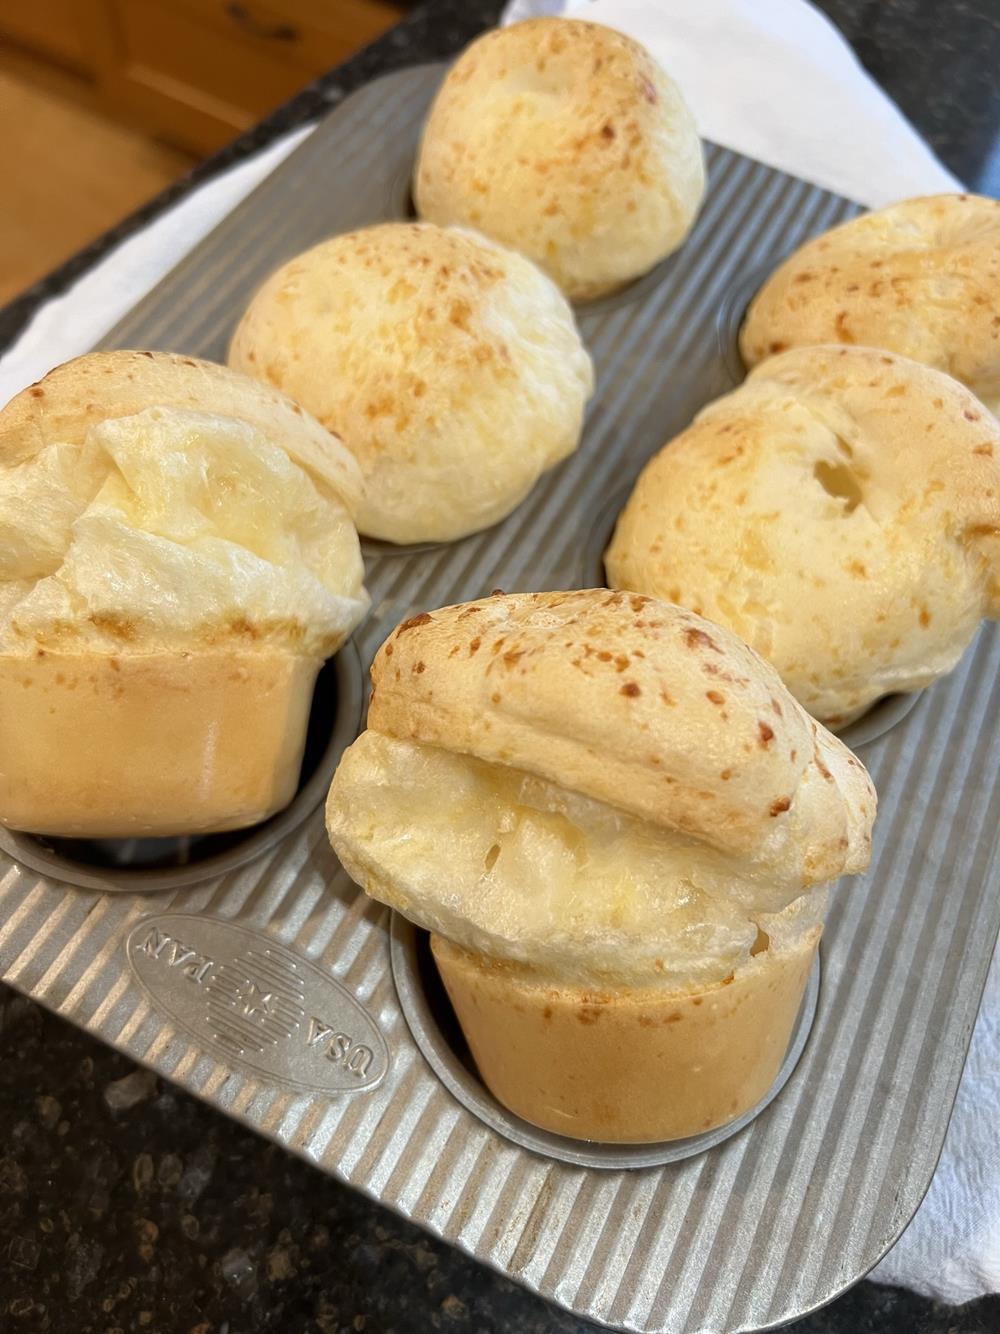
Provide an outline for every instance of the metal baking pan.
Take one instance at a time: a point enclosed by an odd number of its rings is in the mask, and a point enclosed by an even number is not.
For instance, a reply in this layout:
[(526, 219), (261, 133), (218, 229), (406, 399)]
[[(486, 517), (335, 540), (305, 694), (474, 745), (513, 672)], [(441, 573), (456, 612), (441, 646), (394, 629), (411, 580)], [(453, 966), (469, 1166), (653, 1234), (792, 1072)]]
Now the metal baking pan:
[[(166, 845), (48, 845), (20, 835), (0, 837), (0, 974), (6, 982), (208, 1102), (553, 1302), (612, 1328), (682, 1334), (765, 1330), (825, 1304), (869, 1270), (908, 1224), (938, 1159), (999, 925), (1000, 633), (984, 628), (958, 669), (906, 710), (891, 703), (854, 733), (881, 797), (871, 872), (836, 892), (822, 954), (778, 1096), (722, 1142), (625, 1150), (567, 1143), (520, 1126), (489, 1101), (468, 1065), (416, 933), (358, 892), (338, 866), (326, 841), (319, 801), (340, 750), (362, 725), (363, 672), (388, 630), (412, 612), (489, 593), (593, 584), (618, 499), (647, 458), (740, 373), (733, 342), (749, 281), (804, 238), (856, 212), (855, 205), (760, 164), (710, 145), (708, 200), (683, 250), (622, 294), (578, 308), (581, 329), (596, 361), (598, 385), (579, 452), (548, 475), (502, 525), (452, 545), (403, 550), (365, 543), (372, 614), (319, 684), (307, 778), (291, 812), (245, 838)], [(104, 344), (175, 349), (222, 359), (231, 328), (257, 284), (279, 263), (328, 234), (408, 213), (410, 171), (419, 126), (442, 70), (425, 66), (384, 77), (351, 97), (111, 333)]]

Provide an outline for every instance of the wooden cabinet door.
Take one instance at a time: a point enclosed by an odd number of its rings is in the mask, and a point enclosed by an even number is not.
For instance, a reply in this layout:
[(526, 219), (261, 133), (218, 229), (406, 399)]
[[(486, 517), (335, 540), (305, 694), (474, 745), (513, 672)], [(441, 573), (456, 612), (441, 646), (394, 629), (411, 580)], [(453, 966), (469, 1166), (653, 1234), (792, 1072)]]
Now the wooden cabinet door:
[(215, 150), (397, 20), (400, 10), (380, 0), (106, 0), (99, 41), (101, 94), (107, 108), (120, 117), (141, 124), (168, 141), (201, 153)]
[(89, 74), (95, 72), (96, 58), (94, 31), (103, 0), (0, 0), (0, 35), (58, 65)]

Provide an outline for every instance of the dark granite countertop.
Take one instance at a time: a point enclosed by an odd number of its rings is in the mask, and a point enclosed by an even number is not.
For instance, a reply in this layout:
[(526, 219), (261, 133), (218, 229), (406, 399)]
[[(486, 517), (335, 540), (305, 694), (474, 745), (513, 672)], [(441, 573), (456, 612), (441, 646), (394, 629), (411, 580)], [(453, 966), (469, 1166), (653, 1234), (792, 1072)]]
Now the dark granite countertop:
[[(551, 1308), (156, 1078), (21, 998), (0, 987), (0, 1330), (63, 1334), (264, 1334), (270, 1332), (409, 1334), (438, 1329), (464, 1334), (535, 1334), (594, 1328)], [(975, 190), (1000, 195), (1000, 9), (994, 0), (939, 5), (932, 0), (823, 0), (822, 7), (849, 37), (864, 62), (929, 139), (947, 165)], [(372, 76), (400, 66), (449, 55), (497, 15), (497, 0), (429, 0), (386, 36), (319, 82), (0, 312), (0, 348), (8, 344), (40, 301), (61, 290), (115, 243), (204, 179), (336, 102)], [(993, 1334), (1000, 1329), (1000, 1297), (944, 1309), (908, 1293), (863, 1283), (825, 1310), (790, 1327), (800, 1334)]]

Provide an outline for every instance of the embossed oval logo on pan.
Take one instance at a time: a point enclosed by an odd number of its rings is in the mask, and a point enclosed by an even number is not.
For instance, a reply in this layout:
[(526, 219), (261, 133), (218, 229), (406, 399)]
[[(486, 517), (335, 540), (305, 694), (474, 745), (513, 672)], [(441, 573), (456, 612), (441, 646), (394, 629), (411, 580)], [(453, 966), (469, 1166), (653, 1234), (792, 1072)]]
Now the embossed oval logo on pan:
[(143, 918), (127, 937), (126, 952), (132, 971), (154, 1005), (201, 1044), (234, 1066), (296, 1091), (345, 1093), (371, 1089), (381, 1081), (389, 1065), (388, 1047), (373, 1017), (342, 985), (311, 962), (256, 929), (222, 919), (186, 914), (162, 914)]

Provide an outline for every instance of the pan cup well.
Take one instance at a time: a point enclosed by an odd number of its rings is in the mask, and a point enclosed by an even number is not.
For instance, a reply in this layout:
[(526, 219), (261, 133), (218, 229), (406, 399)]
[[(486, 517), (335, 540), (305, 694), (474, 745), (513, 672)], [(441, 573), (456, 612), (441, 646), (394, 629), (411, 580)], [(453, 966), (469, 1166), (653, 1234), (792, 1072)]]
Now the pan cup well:
[(403, 156), (402, 165), (389, 175), (387, 185), (382, 216), (371, 219), (373, 223), (383, 221), (415, 222), (420, 220), (414, 196), (413, 184), (418, 150), (418, 139), (415, 133), (409, 152)]
[[(261, 824), (220, 833), (157, 838), (62, 838), (29, 834), (0, 827), (0, 848), (21, 864), (58, 881), (100, 891), (152, 892), (192, 885), (240, 867), (275, 846), (297, 828), (322, 802), (341, 755), (359, 731), (364, 700), (364, 689), (360, 658), (351, 641), (320, 669), (313, 692), (303, 756), (296, 792), (289, 804)], [(253, 728), (253, 718), (247, 718), (247, 726)]]
[(806, 1044), (819, 997), (820, 957), (815, 956), (785, 1055), (775, 1079), (757, 1104), (730, 1122), (701, 1134), (662, 1143), (610, 1144), (572, 1138), (542, 1130), (508, 1111), (488, 1090), (479, 1074), (432, 955), (429, 935), (394, 913), (391, 930), (392, 968), (400, 1004), (417, 1045), (440, 1080), (458, 1100), (484, 1124), (513, 1143), (568, 1164), (612, 1170), (643, 1168), (675, 1162), (703, 1153), (746, 1128), (775, 1099), (793, 1073)]
[(430, 541), (407, 544), (398, 544), (381, 539), (361, 536), (360, 541), (362, 553), (366, 561), (387, 558), (403, 558), (423, 555), (440, 549), (449, 544), (442, 542)]
[[(866, 712), (836, 733), (852, 750), (868, 745), (884, 736), (906, 718), (916, 706), (924, 692), (889, 694), (876, 701)], [(580, 587), (597, 587), (608, 586), (603, 556), (612, 539), (619, 514), (624, 509), (632, 490), (632, 486), (614, 493), (597, 515), (584, 550)]]
[(751, 302), (764, 283), (781, 261), (775, 258), (755, 267), (727, 290), (718, 308), (716, 319), (716, 329), (718, 354), (733, 387), (739, 386), (747, 376), (748, 369), (742, 357), (739, 344), (739, 336)]

